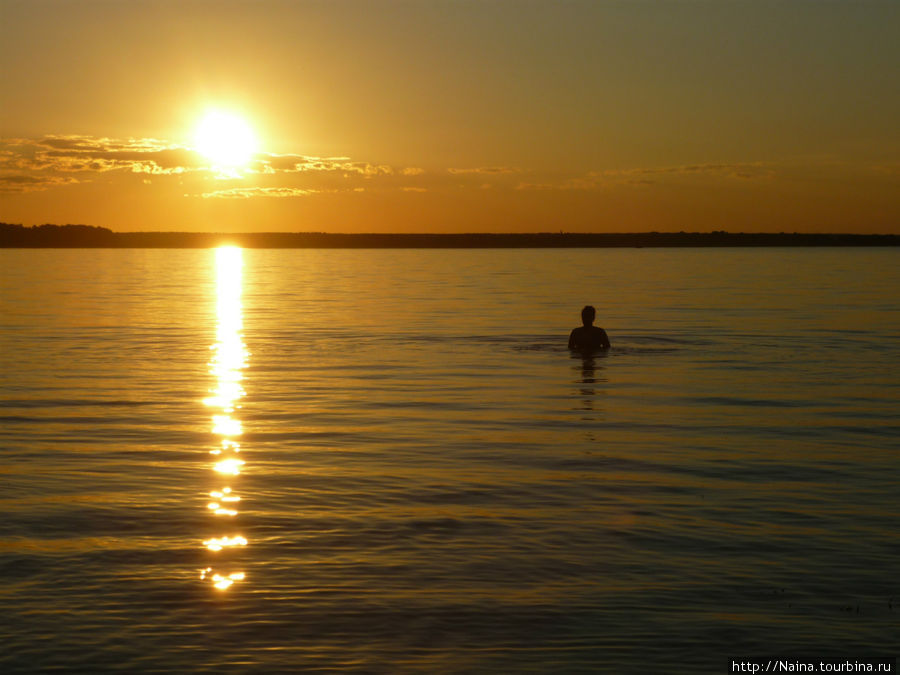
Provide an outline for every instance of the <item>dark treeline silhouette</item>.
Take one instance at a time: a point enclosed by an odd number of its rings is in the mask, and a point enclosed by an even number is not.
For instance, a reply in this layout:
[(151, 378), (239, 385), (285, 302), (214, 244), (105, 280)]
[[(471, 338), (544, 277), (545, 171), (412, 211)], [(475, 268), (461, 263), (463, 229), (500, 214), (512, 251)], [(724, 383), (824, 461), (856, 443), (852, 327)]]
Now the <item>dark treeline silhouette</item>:
[(0, 246), (7, 247), (101, 247), (114, 245), (114, 233), (110, 230), (105, 228), (83, 225), (60, 225), (47, 224), (31, 227), (4, 223), (0, 223)]
[(250, 248), (575, 248), (598, 247), (733, 247), (824, 246), (900, 246), (900, 235), (881, 234), (761, 233), (697, 232), (597, 233), (522, 233), (410, 234), (345, 234), (314, 232), (286, 233), (240, 233), (236, 234), (171, 232), (114, 232), (106, 228), (83, 225), (43, 225), (30, 227), (14, 224), (0, 223), (0, 248), (206, 248), (229, 244)]

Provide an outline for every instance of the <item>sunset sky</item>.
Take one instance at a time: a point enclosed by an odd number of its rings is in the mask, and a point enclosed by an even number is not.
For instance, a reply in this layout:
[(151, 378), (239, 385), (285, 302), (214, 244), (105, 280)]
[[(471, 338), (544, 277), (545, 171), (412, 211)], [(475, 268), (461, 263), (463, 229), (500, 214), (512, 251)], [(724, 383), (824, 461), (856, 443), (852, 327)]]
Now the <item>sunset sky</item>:
[(0, 0), (0, 221), (26, 224), (81, 223), (130, 230), (397, 232), (730, 230), (900, 233), (900, 5), (896, 0), (693, 1), (661, 0), (299, 1)]

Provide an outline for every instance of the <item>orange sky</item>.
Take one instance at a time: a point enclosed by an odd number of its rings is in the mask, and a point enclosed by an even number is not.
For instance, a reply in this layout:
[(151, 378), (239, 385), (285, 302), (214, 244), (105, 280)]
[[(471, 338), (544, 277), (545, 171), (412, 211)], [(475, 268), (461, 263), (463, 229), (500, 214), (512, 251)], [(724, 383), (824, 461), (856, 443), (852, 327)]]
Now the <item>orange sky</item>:
[[(731, 231), (900, 232), (900, 40), (900, 3), (893, 1), (827, 1), (525, 0), (192, 1), (184, 2), (0, 0), (0, 221), (20, 223), (82, 223), (127, 230), (402, 232), (731, 230)], [(247, 164), (224, 169), (198, 150), (194, 130), (209, 110), (231, 111), (251, 126), (259, 144)]]

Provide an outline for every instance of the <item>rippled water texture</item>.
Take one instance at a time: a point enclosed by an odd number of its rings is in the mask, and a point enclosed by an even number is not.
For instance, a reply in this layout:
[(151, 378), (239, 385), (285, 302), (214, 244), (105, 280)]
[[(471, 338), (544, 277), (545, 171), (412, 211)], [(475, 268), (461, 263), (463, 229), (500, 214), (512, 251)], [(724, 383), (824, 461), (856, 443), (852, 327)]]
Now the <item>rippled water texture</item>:
[[(93, 672), (724, 672), (728, 659), (762, 653), (858, 654), (896, 651), (900, 608), (897, 408), (900, 354), (900, 258), (890, 249), (633, 250), (0, 250), (2, 386), (0, 390), (0, 546), (2, 673), (62, 670)], [(583, 360), (565, 350), (566, 337), (589, 301), (614, 344), (608, 355)]]

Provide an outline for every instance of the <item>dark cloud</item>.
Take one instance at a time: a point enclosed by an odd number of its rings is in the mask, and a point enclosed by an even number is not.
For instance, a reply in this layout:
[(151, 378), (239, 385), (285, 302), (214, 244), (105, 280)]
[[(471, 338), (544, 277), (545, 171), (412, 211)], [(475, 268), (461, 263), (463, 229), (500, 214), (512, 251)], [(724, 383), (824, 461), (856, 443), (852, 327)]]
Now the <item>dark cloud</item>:
[(39, 191), (48, 189), (48, 188), (65, 184), (71, 184), (81, 182), (76, 179), (69, 177), (47, 176), (39, 176), (23, 174), (0, 174), (0, 192), (5, 193)]

